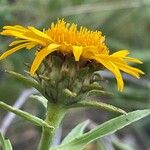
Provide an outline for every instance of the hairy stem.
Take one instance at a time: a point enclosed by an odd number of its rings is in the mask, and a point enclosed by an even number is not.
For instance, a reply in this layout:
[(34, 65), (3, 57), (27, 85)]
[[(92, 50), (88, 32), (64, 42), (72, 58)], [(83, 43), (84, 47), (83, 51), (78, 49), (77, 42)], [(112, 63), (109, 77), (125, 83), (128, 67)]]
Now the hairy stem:
[(49, 130), (45, 127), (42, 128), (42, 133), (39, 146), (38, 150), (50, 150), (51, 145), (53, 141), (53, 138), (55, 134), (56, 129), (58, 128), (66, 112), (66, 109), (60, 105), (56, 104), (49, 103), (47, 108), (47, 112), (45, 122), (54, 127), (55, 129), (52, 131)]

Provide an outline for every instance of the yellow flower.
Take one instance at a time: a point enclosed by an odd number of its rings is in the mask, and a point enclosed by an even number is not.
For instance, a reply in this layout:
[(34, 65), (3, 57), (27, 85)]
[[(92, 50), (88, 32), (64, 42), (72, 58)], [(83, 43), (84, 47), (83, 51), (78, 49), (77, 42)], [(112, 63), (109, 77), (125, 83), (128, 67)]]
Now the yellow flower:
[(141, 61), (135, 58), (128, 57), (129, 51), (127, 50), (121, 50), (112, 54), (109, 54), (109, 50), (104, 42), (105, 38), (100, 31), (91, 31), (86, 28), (81, 26), (78, 31), (76, 24), (66, 23), (63, 19), (58, 21), (56, 24), (52, 23), (50, 28), (47, 30), (40, 31), (30, 25), (26, 28), (18, 25), (12, 26), (4, 26), (3, 29), (4, 29), (0, 34), (3, 35), (12, 36), (16, 38), (16, 40), (12, 42), (9, 46), (13, 47), (4, 53), (0, 56), (0, 60), (4, 59), (11, 54), (23, 48), (31, 49), (36, 46), (40, 46), (41, 48), (37, 50), (36, 55), (31, 67), (30, 72), (31, 75), (34, 75), (36, 71), (42, 62), (44, 58), (54, 51), (58, 51), (66, 55), (74, 56), (75, 61), (85, 60), (86, 61), (93, 61), (101, 64), (109, 70), (114, 74), (117, 81), (119, 91), (122, 91), (124, 85), (122, 77), (120, 70), (125, 72), (135, 77), (139, 78), (139, 74), (145, 74), (140, 70), (134, 67), (129, 66), (127, 62), (142, 63)]

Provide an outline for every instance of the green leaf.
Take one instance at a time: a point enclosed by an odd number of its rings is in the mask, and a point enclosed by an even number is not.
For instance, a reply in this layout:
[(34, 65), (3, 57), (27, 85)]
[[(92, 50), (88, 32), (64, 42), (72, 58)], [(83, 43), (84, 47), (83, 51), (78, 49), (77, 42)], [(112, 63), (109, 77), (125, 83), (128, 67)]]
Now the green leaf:
[(95, 90), (91, 90), (87, 93), (87, 97), (90, 97), (92, 95), (97, 95), (95, 96), (104, 95), (110, 95), (110, 96), (114, 95), (110, 92), (105, 91), (101, 90), (97, 90), (93, 89)]
[(12, 146), (9, 140), (4, 138), (2, 134), (0, 134), (0, 146), (1, 146), (3, 150), (13, 150), (12, 147)]
[(72, 130), (64, 139), (61, 144), (65, 144), (78, 137), (83, 134), (84, 130), (89, 122), (89, 120), (88, 120), (86, 121), (85, 121), (79, 124), (73, 129)]
[(32, 95), (29, 97), (39, 101), (46, 109), (47, 107), (47, 103), (48, 101), (45, 97), (37, 95)]
[(20, 81), (24, 84), (35, 88), (40, 92), (42, 93), (42, 88), (38, 82), (32, 79), (30, 79), (26, 77), (21, 74), (11, 71), (7, 71), (7, 69), (5, 72), (11, 75), (16, 78), (16, 79)]
[(5, 109), (3, 110), (9, 111), (14, 113), (20, 117), (28, 121), (37, 126), (45, 127), (46, 128), (50, 130), (54, 129), (54, 128), (41, 119), (28, 113), (21, 110), (15, 108), (9, 105), (8, 105), (5, 103), (1, 101), (0, 102), (0, 108)]
[(110, 120), (98, 126), (94, 129), (88, 132), (73, 140), (63, 145), (61, 145), (57, 147), (52, 149), (53, 150), (80, 150), (84, 149), (85, 146), (89, 143), (99, 138), (101, 138), (107, 135), (111, 134), (136, 121), (150, 114), (150, 110), (139, 110), (131, 112), (126, 115), (122, 115), (113, 119)]
[(123, 114), (127, 114), (125, 111), (119, 108), (112, 105), (101, 102), (95, 101), (90, 100), (92, 101), (83, 101), (79, 102), (76, 104), (72, 105), (72, 107), (92, 107), (104, 110), (115, 112)]

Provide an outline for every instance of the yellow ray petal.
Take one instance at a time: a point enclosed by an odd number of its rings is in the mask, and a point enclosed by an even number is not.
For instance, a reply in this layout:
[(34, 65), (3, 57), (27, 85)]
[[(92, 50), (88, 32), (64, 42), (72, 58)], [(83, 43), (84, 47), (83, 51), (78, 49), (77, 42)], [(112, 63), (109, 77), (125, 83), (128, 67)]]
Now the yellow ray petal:
[(28, 49), (29, 50), (36, 46), (38, 44), (35, 42), (29, 42), (29, 45), (25, 47)]
[(108, 61), (110, 60), (106, 58), (106, 60), (104, 57), (102, 58), (99, 57), (98, 59), (96, 56), (95, 60), (96, 60), (103, 65), (109, 70), (113, 73), (117, 81), (118, 89), (118, 91), (122, 91), (124, 86), (124, 84), (122, 76), (119, 69), (118, 68), (115, 64), (110, 61)]
[(44, 49), (40, 50), (41, 51), (37, 53), (35, 58), (33, 62), (30, 70), (30, 74), (33, 76), (35, 72), (38, 68), (45, 57), (57, 49), (60, 45), (56, 44), (52, 43), (54, 44), (50, 44), (48, 47), (42, 48)]
[(125, 61), (133, 62), (137, 63), (142, 64), (143, 62), (136, 58), (128, 57), (126, 56), (130, 53), (129, 52), (128, 50), (121, 50), (119, 51), (114, 53), (110, 55), (110, 57), (114, 57), (123, 58), (127, 60)]
[(5, 30), (0, 33), (2, 35), (3, 35), (16, 37), (20, 38), (24, 38), (21, 32), (12, 30)]
[(0, 56), (0, 60), (1, 60), (12, 54), (17, 51), (28, 46), (29, 44), (30, 43), (26, 43), (19, 45), (9, 50), (8, 50)]
[(17, 45), (21, 43), (28, 42), (28, 40), (15, 40), (17, 41), (13, 41), (13, 42), (9, 44), (9, 46), (13, 46)]
[(47, 40), (52, 42), (53, 40), (52, 41), (51, 37), (44, 33), (39, 30), (38, 30), (35, 28), (31, 26), (28, 26), (28, 30), (29, 29), (37, 35), (42, 38), (48, 39)]
[[(4, 29), (5, 30), (0, 33), (2, 35), (13, 36), (18, 38), (25, 39), (31, 41), (36, 42), (42, 45), (45, 45), (44, 38), (45, 36), (46, 40), (50, 40), (50, 38), (45, 34), (39, 31), (33, 27), (28, 27), (31, 29), (27, 29), (21, 26), (15, 25), (17, 26), (5, 26)], [(39, 33), (40, 33), (42, 34), (39, 35)], [(38, 31), (38, 34), (35, 34), (37, 33)], [(36, 33), (35, 32), (36, 30)]]
[(143, 62), (136, 58), (129, 57), (125, 57), (125, 61), (126, 59), (127, 61), (136, 63), (143, 64)]
[(6, 30), (12, 30), (20, 32), (25, 32), (27, 29), (19, 25), (14, 25), (16, 26), (4, 26), (3, 29)]
[(110, 55), (110, 56), (117, 57), (126, 57), (129, 53), (129, 51), (127, 50), (121, 50), (119, 51), (118, 51)]
[(128, 65), (129, 64), (123, 63), (121, 63), (115, 62), (116, 66), (118, 66), (119, 69), (137, 78), (141, 77), (140, 76), (140, 74), (144, 74), (144, 72), (139, 69), (136, 68)]
[(20, 25), (15, 25), (14, 27), (22, 31), (24, 31), (28, 29)]
[(16, 31), (14, 31), (5, 30), (1, 32), (2, 35), (13, 36), (19, 38), (24, 39), (35, 42), (44, 46), (47, 44), (43, 41), (45, 40), (38, 39), (38, 38), (31, 35), (31, 32), (29, 36), (29, 34), (26, 34), (26, 35)]
[(81, 55), (83, 51), (83, 47), (81, 46), (73, 46), (73, 52), (75, 59), (75, 61), (79, 61)]

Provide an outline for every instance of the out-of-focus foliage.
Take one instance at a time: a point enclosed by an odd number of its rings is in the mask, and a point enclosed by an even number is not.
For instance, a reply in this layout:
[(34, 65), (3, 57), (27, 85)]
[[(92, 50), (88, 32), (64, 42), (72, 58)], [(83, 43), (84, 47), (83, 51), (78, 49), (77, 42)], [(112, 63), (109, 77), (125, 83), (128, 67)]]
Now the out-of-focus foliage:
[[(40, 29), (49, 27), (50, 23), (58, 18), (64, 18), (68, 21), (78, 23), (76, 24), (82, 25), (94, 30), (101, 30), (106, 37), (106, 42), (110, 50), (114, 51), (122, 49), (127, 49), (131, 50), (131, 55), (140, 59), (145, 63), (139, 66), (145, 73), (140, 80), (136, 80), (130, 77), (125, 75), (125, 88), (123, 93), (119, 93), (116, 89), (116, 83), (111, 75), (105, 74), (104, 77), (105, 79), (109, 80), (108, 89), (114, 92), (114, 96), (109, 102), (114, 105), (118, 106), (125, 109), (126, 111), (130, 111), (134, 109), (150, 108), (150, 69), (149, 65), (150, 61), (150, 51), (149, 53), (150, 45), (149, 39), (150, 31), (150, 0), (81, 0), (12, 0), (0, 0), (0, 31), (4, 25), (13, 25), (18, 24), (27, 26), (32, 25), (37, 27)], [(6, 69), (15, 71), (20, 73), (24, 73), (25, 68), (25, 64), (33, 60), (28, 52), (29, 51), (21, 51), (16, 54), (11, 56), (5, 60), (0, 62), (0, 100), (5, 101), (10, 100), (7, 102), (12, 103), (12, 100), (15, 100), (17, 96), (24, 87), (24, 86), (15, 80), (7, 76), (2, 70)], [(146, 119), (139, 125), (134, 129), (140, 133), (141, 139), (144, 137), (150, 137), (148, 126), (150, 125), (150, 119)], [(11, 40), (11, 38), (4, 37), (0, 36), (0, 52), (4, 51), (8, 48), (8, 44)], [(149, 143), (148, 145), (149, 138), (145, 138), (143, 142), (146, 148), (150, 147)]]

